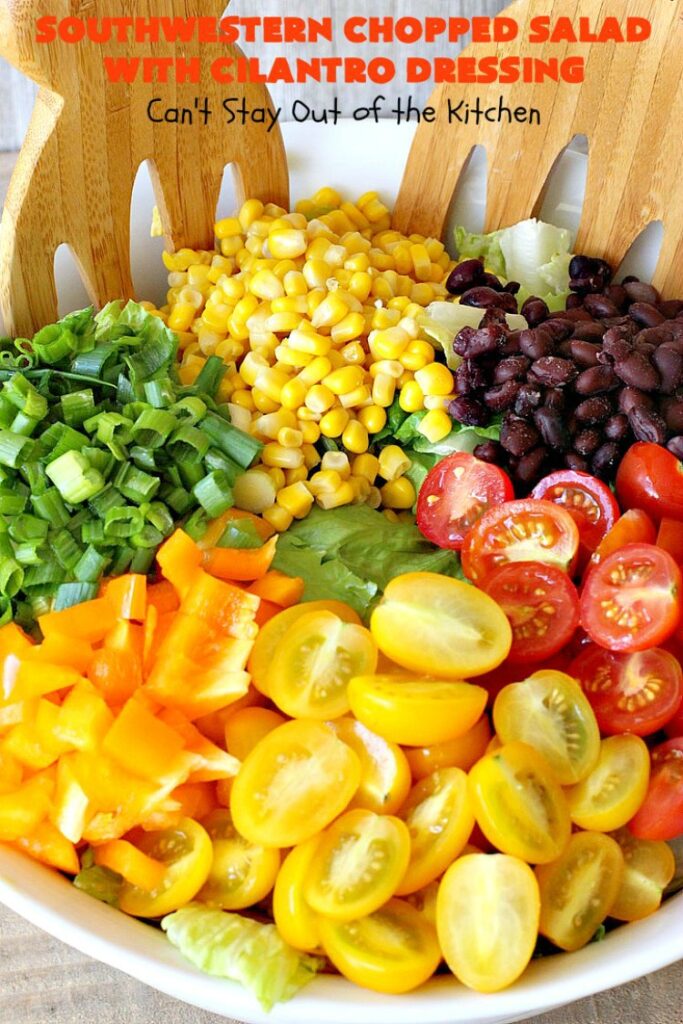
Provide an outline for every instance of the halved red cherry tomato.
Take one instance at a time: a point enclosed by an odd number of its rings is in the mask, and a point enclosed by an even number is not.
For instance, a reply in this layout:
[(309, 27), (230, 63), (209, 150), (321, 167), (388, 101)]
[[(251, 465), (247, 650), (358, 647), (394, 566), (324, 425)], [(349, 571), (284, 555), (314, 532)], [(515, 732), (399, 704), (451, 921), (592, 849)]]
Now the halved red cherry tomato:
[(681, 703), (678, 711), (668, 723), (664, 727), (666, 734), (671, 738), (675, 738), (683, 735), (683, 703)]
[(592, 553), (605, 535), (614, 525), (619, 515), (619, 507), (610, 489), (598, 479), (587, 473), (566, 469), (549, 474), (536, 485), (531, 494), (531, 498), (548, 500), (566, 509), (575, 520), (579, 529), (581, 549), (586, 553)]
[(510, 562), (500, 566), (484, 579), (481, 587), (503, 609), (512, 627), (513, 641), (508, 660), (515, 663), (541, 661), (557, 653), (569, 642), (579, 623), (579, 599), (575, 586), (566, 574), (556, 567), (536, 562)]
[(673, 654), (659, 648), (624, 654), (614, 653), (591, 643), (575, 660), (570, 667), (570, 674), (579, 681), (595, 713), (601, 732), (607, 735), (626, 733), (646, 736), (658, 731), (670, 721), (680, 707), (683, 699), (683, 675), (680, 664)]
[(664, 516), (683, 521), (683, 463), (666, 449), (655, 443), (639, 442), (630, 447), (621, 462), (616, 477), (617, 497), (622, 508), (641, 508), (658, 521)]
[(636, 543), (655, 544), (657, 532), (654, 524), (648, 514), (640, 509), (634, 507), (624, 513), (602, 539), (591, 557), (590, 565), (598, 564), (603, 561), (611, 554), (629, 544)]
[(484, 462), (465, 452), (455, 452), (439, 462), (428, 474), (420, 490), (417, 503), (417, 525), (425, 537), (442, 548), (461, 549), (466, 532), (488, 509), (514, 497), (513, 486), (507, 474), (500, 468)]
[(629, 829), (636, 838), (655, 840), (671, 840), (683, 834), (683, 736), (670, 739), (651, 750), (652, 766), (649, 787), (644, 800), (638, 811), (628, 824)]
[(680, 567), (683, 563), (683, 524), (679, 521), (669, 518), (663, 518), (659, 525), (656, 542), (657, 546), (668, 552)]
[(681, 598), (681, 571), (668, 553), (652, 545), (644, 544), (631, 544), (614, 553), (589, 573), (581, 597), (580, 607), (581, 623), (593, 641), (613, 651), (640, 651), (664, 642), (675, 630), (680, 618)]
[(571, 574), (575, 566), (579, 543), (579, 531), (573, 518), (566, 510), (551, 502), (532, 499), (525, 499), (508, 502), (488, 510), (468, 532), (462, 548), (462, 564), (465, 574), (475, 582), (479, 582), (500, 565), (509, 562), (534, 561), (552, 565)]

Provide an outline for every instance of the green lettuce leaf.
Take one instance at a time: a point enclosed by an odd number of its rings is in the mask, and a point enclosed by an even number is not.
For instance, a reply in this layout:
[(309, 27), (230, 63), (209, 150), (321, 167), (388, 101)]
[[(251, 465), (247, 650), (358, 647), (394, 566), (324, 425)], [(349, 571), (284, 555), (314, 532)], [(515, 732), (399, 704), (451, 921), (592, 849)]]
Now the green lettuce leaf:
[(472, 258), (481, 259), (485, 266), (498, 276), (506, 276), (505, 260), (500, 243), (500, 239), (503, 234), (502, 230), (481, 234), (469, 233), (463, 226), (457, 226), (455, 230), (455, 243), (457, 251), (461, 259), (467, 259)]
[(350, 604), (363, 618), (367, 618), (372, 606), (392, 578), (405, 572), (429, 571), (461, 578), (460, 559), (452, 552), (436, 548), (422, 536), (412, 518), (391, 523), (382, 513), (361, 505), (344, 507), (328, 511), (314, 508), (306, 519), (297, 522), (285, 533), (280, 536), (273, 567), (289, 575), (300, 576), (305, 580), (304, 600), (317, 600), (332, 597)]
[(325, 963), (322, 959), (305, 954), (286, 944), (273, 924), (262, 924), (238, 914), (212, 909), (196, 904), (189, 905), (163, 918), (161, 925), (173, 945), (194, 965), (208, 974), (238, 982), (251, 991), (265, 1010), (270, 1010), (277, 1003), (289, 1000), (318, 973)]

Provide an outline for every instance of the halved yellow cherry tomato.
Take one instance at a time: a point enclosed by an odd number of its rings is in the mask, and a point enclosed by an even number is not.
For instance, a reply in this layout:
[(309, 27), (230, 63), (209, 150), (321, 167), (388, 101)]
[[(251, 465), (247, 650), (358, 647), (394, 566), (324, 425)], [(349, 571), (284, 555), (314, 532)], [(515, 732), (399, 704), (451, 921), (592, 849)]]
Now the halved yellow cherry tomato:
[(371, 617), (371, 629), (381, 651), (394, 662), (412, 671), (443, 678), (462, 679), (488, 672), (502, 663), (510, 650), (512, 635), (510, 624), (502, 609), (485, 593), (465, 583), (438, 574), (417, 572), (401, 575), (390, 581)]
[(319, 832), (343, 811), (353, 796), (360, 782), (361, 768), (357, 755), (337, 737), (330, 727), (321, 722), (305, 720), (289, 721), (269, 733), (255, 746), (243, 763), (233, 783), (230, 796), (230, 808), (236, 828), (245, 837), (256, 844), (281, 848), (298, 845)]
[(565, 673), (553, 670), (540, 670), (522, 681), (506, 685), (496, 697), (493, 710), (494, 728), (504, 744), (519, 741), (526, 743), (544, 755), (561, 785), (571, 785), (583, 779), (597, 763), (600, 747), (600, 733), (593, 710), (578, 683)]
[(349, 805), (349, 809), (362, 808), (381, 814), (394, 814), (400, 808), (409, 792), (411, 784), (411, 775), (406, 755), (399, 746), (386, 740), (355, 719), (343, 717), (330, 723), (341, 740), (351, 747), (359, 757), (361, 765), (361, 779), (359, 787)]
[(242, 761), (261, 739), (280, 725), (284, 724), (286, 720), (284, 716), (270, 709), (259, 707), (246, 707), (236, 712), (228, 718), (225, 724), (225, 743), (227, 751), (237, 758)]
[(440, 880), (434, 880), (421, 889), (404, 897), (407, 902), (421, 912), (432, 925), (436, 928), (436, 916), (437, 900), (440, 883)]
[(416, 988), (430, 978), (442, 959), (435, 929), (423, 914), (403, 900), (392, 899), (372, 914), (354, 921), (342, 922), (320, 917), (319, 926), (322, 944), (326, 954), (341, 974), (359, 986), (383, 993), (400, 994)]
[(119, 908), (128, 914), (136, 917), (155, 918), (171, 913), (193, 900), (208, 878), (212, 863), (213, 851), (211, 840), (205, 829), (192, 819), (184, 818), (174, 827), (160, 831), (141, 833), (134, 843), (147, 856), (166, 865), (166, 871), (159, 887), (149, 891), (124, 882), (119, 895)]
[(606, 738), (601, 741), (599, 759), (590, 774), (579, 783), (566, 791), (572, 821), (581, 828), (603, 832), (612, 831), (623, 826), (633, 817), (645, 798), (648, 786), (650, 770), (650, 756), (645, 742), (638, 736), (626, 734)]
[(278, 873), (273, 892), (273, 915), (277, 928), (285, 942), (297, 949), (311, 952), (320, 946), (320, 938), (316, 915), (304, 898), (303, 890), (320, 841), (320, 836), (316, 835), (302, 844), (293, 848), (286, 856)]
[(599, 926), (609, 914), (619, 891), (624, 868), (624, 859), (619, 845), (610, 837), (599, 832), (587, 831), (573, 834), (561, 856), (552, 863), (538, 866), (536, 872), (541, 898), (540, 932), (557, 946), (568, 951), (577, 950), (589, 942)]
[(440, 876), (450, 865), (465, 846), (474, 826), (474, 816), (468, 791), (467, 775), (460, 768), (445, 768), (418, 782), (413, 788), (399, 814), (408, 827), (411, 842), (410, 863), (395, 893), (400, 896), (415, 892)]
[(263, 899), (273, 889), (280, 865), (280, 850), (256, 845), (248, 841), (237, 832), (227, 809), (216, 809), (201, 822), (213, 842), (213, 860), (211, 870), (206, 882), (196, 897), (197, 901), (226, 910), (240, 910), (251, 906)]
[(498, 850), (534, 864), (551, 862), (560, 855), (570, 835), (571, 824), (566, 798), (548, 763), (542, 755), (526, 744), (515, 742), (503, 746), (482, 758), (471, 770), (469, 778), (475, 819), (486, 837)]
[(267, 695), (266, 684), (267, 677), (277, 645), (288, 630), (300, 617), (318, 611), (330, 611), (346, 622), (361, 624), (360, 618), (351, 607), (342, 602), (330, 600), (326, 601), (305, 602), (285, 609), (266, 622), (260, 629), (254, 644), (248, 663), (248, 667), (254, 686), (262, 693)]
[(537, 939), (540, 904), (538, 885), (533, 872), (527, 864), (512, 856), (480, 853), (461, 857), (452, 864), (441, 881), (437, 901), (437, 932), (443, 955), (450, 969), (461, 982), (478, 992), (496, 992), (511, 984), (522, 974), (532, 956)]
[(444, 742), (466, 733), (481, 716), (487, 701), (487, 690), (469, 683), (446, 680), (418, 680), (395, 676), (367, 675), (354, 677), (348, 685), (348, 697), (353, 713), (363, 724), (391, 742), (413, 746), (429, 745)]
[(346, 623), (330, 611), (318, 611), (301, 616), (287, 631), (277, 644), (266, 679), (266, 689), (275, 705), (290, 716), (323, 719), (334, 719), (348, 712), (347, 685), (352, 676), (374, 672), (377, 664), (377, 646), (369, 630), (354, 623)]
[(491, 738), (491, 730), (488, 717), (483, 714), (476, 723), (464, 734), (442, 743), (422, 747), (406, 748), (405, 753), (413, 778), (417, 781), (443, 768), (456, 767), (468, 771), (485, 752)]
[(410, 855), (410, 835), (404, 822), (393, 816), (376, 814), (370, 811), (359, 809), (345, 813), (322, 834), (304, 889), (304, 896), (309, 905), (319, 914), (338, 921), (348, 921), (371, 914), (393, 896), (406, 871)]
[(609, 911), (610, 916), (620, 921), (636, 921), (648, 916), (658, 909), (661, 903), (663, 892), (674, 877), (676, 865), (675, 858), (672, 850), (666, 842), (636, 839), (625, 826), (610, 835), (620, 845), (624, 859), (624, 872), (616, 899)]

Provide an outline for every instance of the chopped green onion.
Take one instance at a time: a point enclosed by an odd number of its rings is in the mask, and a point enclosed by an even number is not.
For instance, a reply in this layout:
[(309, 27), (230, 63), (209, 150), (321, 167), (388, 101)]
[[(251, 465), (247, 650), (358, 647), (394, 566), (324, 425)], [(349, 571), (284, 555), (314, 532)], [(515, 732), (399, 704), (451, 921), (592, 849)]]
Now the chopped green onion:
[(159, 409), (148, 408), (139, 415), (132, 428), (132, 438), (137, 445), (153, 449), (162, 447), (176, 427), (176, 418), (170, 411)]
[(46, 469), (47, 474), (59, 491), (64, 500), (71, 504), (76, 504), (91, 499), (105, 487), (105, 481), (101, 473), (91, 465), (81, 452), (72, 450), (65, 453), (49, 464)]
[(183, 485), (191, 489), (207, 474), (201, 463), (194, 460), (185, 460), (175, 463), (180, 474), (180, 478)]
[(50, 543), (55, 556), (58, 561), (63, 568), (68, 571), (72, 570), (79, 560), (82, 554), (82, 550), (73, 537), (67, 530), (62, 530), (57, 533), (52, 535)]
[(31, 456), (35, 449), (35, 442), (28, 438), (21, 435), (14, 434), (7, 430), (0, 428), (0, 464), (12, 468), (18, 468), (21, 464), (31, 460)]
[(49, 448), (46, 458), (51, 461), (70, 451), (80, 451), (90, 443), (87, 436), (62, 423), (54, 423), (40, 437), (41, 446)]
[(32, 383), (21, 373), (17, 373), (3, 384), (3, 393), (12, 403), (16, 408), (26, 416), (39, 421), (47, 415), (48, 409), (47, 399), (39, 393)]
[(104, 520), (94, 520), (90, 519), (82, 523), (80, 531), (82, 544), (89, 545), (103, 544), (105, 539)]
[(145, 396), (150, 405), (157, 409), (162, 409), (167, 408), (173, 404), (176, 397), (175, 388), (170, 378), (161, 378), (145, 382), (144, 387)]
[(198, 508), (188, 517), (183, 525), (183, 529), (193, 540), (198, 541), (203, 537), (208, 526), (208, 518), (204, 508)]
[(118, 347), (112, 343), (107, 343), (98, 346), (87, 352), (82, 352), (78, 354), (71, 364), (71, 369), (74, 373), (95, 378), (100, 378), (106, 364), (116, 357), (118, 353)]
[(77, 581), (82, 582), (89, 582), (96, 583), (103, 574), (110, 561), (109, 557), (102, 554), (93, 546), (89, 546), (83, 553), (73, 570), (74, 575)]
[(240, 430), (214, 413), (208, 413), (201, 422), (200, 429), (206, 432), (213, 444), (237, 463), (244, 469), (250, 466), (263, 448), (263, 444), (252, 436)]
[(40, 494), (31, 496), (31, 502), (35, 514), (45, 520), (54, 527), (65, 527), (70, 520), (70, 515), (58, 490), (54, 486)]
[(139, 547), (136, 551), (130, 563), (130, 572), (145, 574), (148, 573), (154, 563), (156, 552), (156, 547)]
[(144, 522), (141, 510), (134, 506), (119, 506), (110, 509), (106, 512), (104, 520), (104, 532), (106, 537), (113, 538), (129, 538), (143, 530)]
[(44, 327), (34, 335), (31, 343), (33, 350), (42, 362), (50, 364), (59, 363), (77, 349), (78, 343), (73, 333), (64, 324), (58, 323)]
[(206, 403), (197, 397), (191, 396), (177, 402), (171, 407), (171, 411), (176, 415), (178, 421), (190, 425), (194, 425), (200, 421), (206, 415), (207, 409)]
[(94, 394), (91, 388), (87, 388), (62, 395), (61, 400), (62, 415), (67, 425), (74, 426), (78, 426), (94, 414), (95, 406)]
[(0, 487), (0, 515), (16, 516), (22, 514), (26, 507), (28, 500), (28, 494), (16, 488), (12, 488)]
[(120, 575), (128, 571), (134, 556), (137, 552), (134, 548), (126, 546), (122, 546), (115, 549), (113, 553), (113, 559), (109, 569), (110, 573), (114, 576)]
[(11, 432), (25, 436), (30, 437), (42, 420), (26, 416), (23, 412), (18, 412), (10, 425)]
[(24, 513), (16, 516), (9, 525), (8, 532), (13, 541), (17, 542), (41, 540), (42, 541), (46, 539), (48, 533), (49, 525), (47, 521), (30, 514)]
[(114, 484), (126, 498), (139, 504), (151, 500), (159, 488), (161, 482), (158, 477), (154, 477), (130, 465), (123, 465), (114, 478)]
[(12, 621), (12, 603), (9, 597), (0, 594), (0, 627)]
[(194, 486), (193, 491), (194, 495), (210, 517), (214, 518), (226, 511), (234, 505), (233, 495), (227, 475), (219, 469), (208, 474)]
[(168, 453), (176, 462), (199, 461), (208, 453), (210, 442), (206, 433), (191, 425), (182, 425), (172, 435), (167, 446)]
[(173, 487), (169, 485), (159, 491), (159, 497), (176, 513), (181, 516), (192, 509), (195, 504), (194, 496), (182, 486)]
[(133, 385), (139, 384), (148, 381), (162, 370), (170, 366), (174, 358), (177, 345), (175, 338), (171, 331), (167, 330), (153, 338), (147, 339), (146, 343), (136, 351), (124, 357), (128, 367), (131, 381)]
[(32, 497), (42, 494), (49, 488), (49, 482), (44, 467), (41, 463), (31, 462), (24, 465), (20, 468), (20, 473), (26, 482)]
[(156, 464), (156, 450), (147, 449), (140, 446), (135, 446), (129, 449), (129, 456), (138, 468), (152, 472), (158, 472), (160, 467)]
[(244, 549), (256, 549), (263, 546), (263, 540), (257, 531), (253, 522), (247, 518), (234, 520), (229, 523), (217, 543), (217, 547)]
[(204, 461), (207, 469), (212, 470), (221, 469), (227, 476), (232, 487), (236, 480), (244, 471), (235, 461), (216, 448), (210, 448), (207, 453)]
[(0, 392), (0, 427), (9, 427), (15, 418), (16, 412), (16, 408), (7, 396)]
[(194, 385), (198, 390), (206, 393), (214, 398), (223, 377), (227, 371), (227, 367), (223, 359), (215, 355), (211, 355), (205, 362), (199, 374), (195, 380)]
[(91, 582), (71, 582), (61, 584), (56, 591), (53, 609), (55, 611), (59, 611), (93, 599), (97, 596), (98, 590), (98, 584)]
[[(35, 566), (41, 564), (44, 559), (46, 551), (44, 544), (40, 541), (27, 541), (23, 542), (15, 543), (14, 550), (14, 556), (17, 562), (23, 566)], [(24, 583), (24, 587), (29, 585), (25, 578)]]
[(129, 418), (114, 412), (102, 412), (87, 420), (84, 425), (89, 432), (96, 431), (96, 437), (101, 443), (106, 444), (116, 441), (122, 444), (129, 444), (133, 439), (132, 431), (133, 423)]
[(0, 593), (7, 596), (12, 597), (18, 593), (22, 586), (24, 578), (24, 571), (20, 565), (13, 557), (5, 556), (0, 557)]
[(161, 533), (163, 537), (169, 536), (174, 527), (174, 523), (173, 518), (164, 504), (160, 502), (154, 502), (146, 506), (141, 508), (145, 519)]
[(34, 564), (26, 571), (24, 579), (24, 587), (28, 587), (43, 586), (47, 584), (58, 584), (63, 582), (64, 576), (63, 570), (54, 556), (50, 554), (39, 563)]

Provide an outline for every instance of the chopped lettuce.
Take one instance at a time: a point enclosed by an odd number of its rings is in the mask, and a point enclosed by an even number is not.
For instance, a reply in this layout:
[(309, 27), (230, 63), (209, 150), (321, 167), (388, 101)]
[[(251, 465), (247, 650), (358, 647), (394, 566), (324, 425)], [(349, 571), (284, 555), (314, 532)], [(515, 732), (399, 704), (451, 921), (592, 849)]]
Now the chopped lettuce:
[[(419, 317), (418, 321), (425, 333), (443, 349), (449, 367), (456, 368), (462, 360), (453, 352), (452, 344), (455, 337), (464, 326), (478, 327), (485, 311), (480, 308), (449, 301), (435, 301), (428, 306), (424, 314)], [(510, 329), (517, 330), (527, 328), (527, 321), (519, 314), (507, 314), (506, 319)]]
[(436, 548), (421, 535), (412, 518), (391, 523), (382, 513), (361, 505), (343, 507), (328, 511), (313, 509), (307, 518), (296, 523), (279, 538), (273, 567), (292, 576), (301, 576), (305, 581), (304, 601), (335, 598), (351, 605), (362, 617), (367, 618), (372, 605), (392, 578), (405, 572), (428, 571), (459, 577), (461, 573), (459, 559), (453, 552)]
[(251, 991), (265, 1010), (269, 1010), (277, 1003), (289, 1000), (318, 973), (324, 964), (322, 959), (302, 953), (285, 943), (274, 925), (260, 923), (237, 914), (208, 908), (197, 904), (189, 905), (163, 918), (161, 924), (169, 939), (192, 964), (209, 974), (238, 982)]

